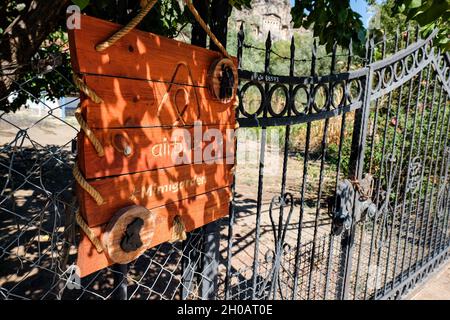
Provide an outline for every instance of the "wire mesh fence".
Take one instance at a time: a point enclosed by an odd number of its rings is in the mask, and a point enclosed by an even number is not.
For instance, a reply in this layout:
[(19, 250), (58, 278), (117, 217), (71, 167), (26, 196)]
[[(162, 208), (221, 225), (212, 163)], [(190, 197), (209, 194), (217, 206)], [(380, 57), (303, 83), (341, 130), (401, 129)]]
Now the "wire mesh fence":
[[(36, 96), (27, 90), (26, 84), (41, 78), (43, 73), (58, 72), (55, 64), (45, 64), (46, 60), (39, 60), (33, 76), (16, 85), (17, 90), (2, 99), (2, 103), (11, 102), (19, 96), (26, 96), (24, 107), (14, 113), (1, 112), (0, 117), (0, 224), (0, 293), (3, 299), (106, 299), (118, 296), (122, 283), (127, 283), (128, 299), (175, 299), (185, 290), (188, 298), (197, 298), (198, 279), (202, 274), (196, 271), (200, 263), (206, 261), (199, 251), (202, 232), (192, 233), (185, 243), (166, 243), (150, 250), (128, 266), (125, 276), (123, 269), (114, 267), (103, 270), (83, 279), (78, 283), (73, 282), (74, 268), (78, 236), (74, 215), (77, 206), (75, 197), (72, 170), (76, 156), (76, 136), (79, 129), (73, 114), (80, 100), (75, 96), (54, 100)], [(182, 281), (183, 262), (189, 267), (191, 281)]]

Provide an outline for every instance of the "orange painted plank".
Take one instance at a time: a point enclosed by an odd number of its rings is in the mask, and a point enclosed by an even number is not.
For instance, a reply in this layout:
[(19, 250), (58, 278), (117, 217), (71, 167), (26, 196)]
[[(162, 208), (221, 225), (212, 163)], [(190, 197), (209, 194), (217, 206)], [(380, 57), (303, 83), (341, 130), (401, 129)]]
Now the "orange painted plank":
[[(161, 207), (150, 210), (159, 217), (159, 222), (157, 225), (151, 245), (152, 247), (171, 239), (171, 229), (173, 225), (173, 219), (175, 215), (181, 215), (183, 221), (185, 222), (187, 231), (191, 231), (208, 223), (228, 215), (229, 209), (229, 203), (231, 199), (231, 192), (228, 187), (177, 202), (173, 202)], [(98, 253), (88, 238), (82, 232), (82, 237), (78, 249), (77, 264), (80, 268), (80, 276), (83, 277), (113, 264), (104, 253)], [(97, 236), (101, 238), (104, 226), (92, 228)]]
[(102, 52), (96, 52), (95, 46), (106, 39), (123, 26), (84, 15), (81, 15), (81, 29), (69, 30), (69, 37), (73, 69), (78, 73), (84, 73), (161, 81), (167, 82), (171, 80), (176, 68), (179, 63), (185, 63), (189, 68), (180, 68), (176, 78), (176, 82), (201, 86), (206, 86), (209, 66), (217, 59), (221, 57), (220, 53), (159, 36), (154, 34), (134, 29), (109, 48)]
[[(206, 166), (211, 161), (224, 161), (227, 156), (233, 161), (234, 149), (234, 126), (201, 126), (194, 128), (137, 128), (100, 130), (94, 129), (94, 133), (104, 148), (104, 157), (99, 157), (89, 139), (82, 132), (79, 142), (79, 152), (83, 155), (78, 162), (80, 168), (86, 179), (105, 177), (151, 170), (192, 163), (196, 160), (204, 161)], [(200, 138), (202, 141), (193, 141)]]
[(99, 206), (91, 196), (83, 190), (79, 191), (80, 206), (81, 212), (85, 218), (89, 226), (97, 226), (108, 222), (115, 212), (124, 207), (132, 205), (140, 205), (150, 209), (156, 207), (200, 194), (208, 192), (231, 185), (233, 177), (231, 170), (233, 166), (232, 164), (213, 164), (209, 165), (201, 164), (196, 164), (192, 165), (185, 165), (150, 171), (107, 178), (97, 179), (88, 182), (101, 194), (105, 201), (105, 203)]
[[(233, 102), (223, 104), (213, 98), (208, 89), (183, 85), (170, 85), (166, 83), (141, 80), (136, 80), (101, 76), (85, 75), (84, 80), (88, 86), (98, 94), (104, 101), (99, 104), (94, 103), (89, 99), (82, 99), (82, 110), (90, 128), (110, 128), (156, 126), (172, 126), (178, 121), (182, 125), (179, 115), (181, 113), (184, 124), (191, 125), (196, 121), (201, 121), (203, 125), (218, 124), (234, 124), (235, 122)], [(167, 99), (162, 101), (166, 93)], [(159, 116), (157, 113), (160, 108)]]

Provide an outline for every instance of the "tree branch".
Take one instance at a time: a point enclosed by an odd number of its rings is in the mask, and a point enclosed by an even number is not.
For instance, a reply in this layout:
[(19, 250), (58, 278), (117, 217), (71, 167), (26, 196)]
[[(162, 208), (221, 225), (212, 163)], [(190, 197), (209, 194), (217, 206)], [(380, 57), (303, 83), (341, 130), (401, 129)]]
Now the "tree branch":
[(44, 0), (33, 0), (23, 14), (18, 15), (10, 25), (6, 29), (0, 39), (0, 98), (4, 97), (13, 90), (13, 83), (19, 79), (23, 66), (29, 64), (31, 59), (47, 36), (65, 21), (65, 12), (70, 0), (56, 0), (52, 1)]

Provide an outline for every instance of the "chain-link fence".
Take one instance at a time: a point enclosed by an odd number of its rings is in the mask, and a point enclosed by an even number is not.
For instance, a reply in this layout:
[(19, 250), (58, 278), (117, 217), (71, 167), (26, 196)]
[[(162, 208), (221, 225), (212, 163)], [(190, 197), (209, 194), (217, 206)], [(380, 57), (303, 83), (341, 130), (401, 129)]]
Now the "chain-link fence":
[[(26, 97), (21, 108), (15, 112), (0, 112), (0, 290), (2, 299), (106, 299), (110, 298), (153, 299), (198, 298), (201, 291), (200, 284), (204, 281), (201, 270), (208, 267), (210, 259), (201, 252), (203, 229), (191, 233), (186, 241), (171, 244), (165, 243), (149, 250), (128, 266), (116, 265), (93, 274), (78, 281), (76, 274), (75, 260), (78, 231), (73, 215), (77, 207), (72, 170), (76, 156), (76, 136), (79, 129), (74, 114), (80, 99), (75, 95), (54, 99), (45, 98), (45, 95), (35, 95), (28, 89), (29, 84), (53, 73), (70, 88), (71, 82), (58, 70), (62, 57), (55, 55), (55, 59), (36, 59), (32, 61), (34, 73), (21, 83), (15, 83), (16, 90), (1, 100), (2, 105), (10, 105), (16, 99)], [(203, 291), (203, 295), (219, 295), (220, 291), (212, 293)], [(223, 288), (223, 278), (220, 284)]]

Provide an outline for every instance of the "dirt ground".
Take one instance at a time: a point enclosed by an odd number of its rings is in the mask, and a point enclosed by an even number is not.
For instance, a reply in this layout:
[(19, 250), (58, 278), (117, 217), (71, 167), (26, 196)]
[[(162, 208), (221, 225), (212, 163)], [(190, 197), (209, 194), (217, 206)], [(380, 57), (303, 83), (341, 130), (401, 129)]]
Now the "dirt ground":
[(405, 299), (414, 300), (450, 300), (450, 263), (445, 264), (441, 269), (432, 276), (424, 283), (408, 295)]

